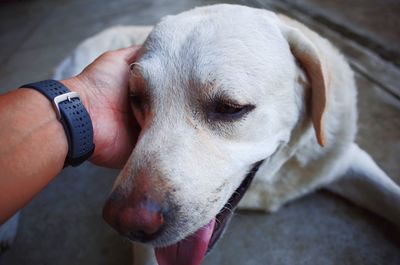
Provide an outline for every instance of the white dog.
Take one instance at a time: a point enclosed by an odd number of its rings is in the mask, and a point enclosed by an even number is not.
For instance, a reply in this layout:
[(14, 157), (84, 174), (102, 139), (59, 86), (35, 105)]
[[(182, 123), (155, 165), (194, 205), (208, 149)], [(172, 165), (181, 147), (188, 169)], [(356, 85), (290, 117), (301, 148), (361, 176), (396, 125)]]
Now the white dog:
[[(129, 160), (117, 179), (111, 196), (104, 209), (104, 218), (123, 235), (135, 241), (146, 243), (146, 249), (138, 245), (135, 264), (161, 264), (199, 264), (207, 251), (211, 249), (222, 233), (231, 214), (254, 177), (254, 180), (239, 206), (248, 209), (274, 211), (290, 200), (324, 187), (400, 225), (400, 189), (375, 163), (370, 156), (354, 143), (356, 131), (356, 89), (353, 74), (342, 55), (327, 41), (298, 22), (265, 10), (233, 5), (216, 5), (196, 9), (164, 18), (151, 32), (144, 44), (140, 58), (132, 66), (131, 95), (133, 112), (142, 129), (138, 142)], [(106, 31), (84, 42), (57, 70), (56, 79), (76, 74), (102, 51), (114, 49), (144, 40), (151, 28), (117, 27)]]

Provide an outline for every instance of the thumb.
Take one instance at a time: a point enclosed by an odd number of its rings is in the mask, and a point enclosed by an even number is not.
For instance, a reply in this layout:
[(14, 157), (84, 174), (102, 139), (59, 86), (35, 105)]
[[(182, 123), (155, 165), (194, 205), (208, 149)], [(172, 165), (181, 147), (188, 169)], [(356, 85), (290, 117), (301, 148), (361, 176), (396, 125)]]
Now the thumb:
[(128, 63), (126, 64), (130, 64), (136, 61), (136, 60), (142, 52), (141, 47), (143, 46), (139, 45), (134, 45), (126, 48), (122, 48), (115, 51), (117, 53)]

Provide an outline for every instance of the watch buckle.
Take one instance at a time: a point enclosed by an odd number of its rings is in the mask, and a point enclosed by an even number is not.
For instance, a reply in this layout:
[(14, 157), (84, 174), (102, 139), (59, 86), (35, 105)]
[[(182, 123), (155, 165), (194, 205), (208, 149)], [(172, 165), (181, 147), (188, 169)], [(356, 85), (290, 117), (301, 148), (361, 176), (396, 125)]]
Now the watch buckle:
[(80, 96), (78, 92), (68, 92), (55, 97), (53, 100), (53, 106), (56, 112), (57, 119), (60, 120), (61, 120), (61, 115), (59, 105), (60, 103), (69, 100), (67, 101), (71, 101), (71, 99), (76, 98), (80, 99)]

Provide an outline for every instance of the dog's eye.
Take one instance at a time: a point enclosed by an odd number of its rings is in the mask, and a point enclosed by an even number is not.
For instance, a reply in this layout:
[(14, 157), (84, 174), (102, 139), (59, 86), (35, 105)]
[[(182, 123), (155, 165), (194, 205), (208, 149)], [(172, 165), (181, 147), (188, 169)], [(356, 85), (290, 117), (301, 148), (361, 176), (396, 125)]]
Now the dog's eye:
[(217, 103), (216, 107), (215, 108), (215, 112), (221, 114), (230, 114), (230, 115), (239, 113), (240, 112), (244, 109), (244, 106), (236, 106), (225, 103)]
[(232, 121), (242, 118), (243, 116), (255, 108), (255, 106), (253, 105), (240, 105), (228, 102), (219, 101), (214, 104), (214, 106), (212, 109), (209, 113), (208, 118), (211, 120)]
[(140, 109), (142, 109), (143, 105), (143, 103), (141, 95), (137, 94), (131, 93), (129, 96), (131, 104), (133, 105), (133, 107)]
[(136, 120), (141, 128), (143, 127), (144, 120), (145, 116), (145, 103), (143, 99), (143, 96), (140, 94), (131, 93), (129, 96), (131, 105), (133, 111), (134, 117), (135, 115)]

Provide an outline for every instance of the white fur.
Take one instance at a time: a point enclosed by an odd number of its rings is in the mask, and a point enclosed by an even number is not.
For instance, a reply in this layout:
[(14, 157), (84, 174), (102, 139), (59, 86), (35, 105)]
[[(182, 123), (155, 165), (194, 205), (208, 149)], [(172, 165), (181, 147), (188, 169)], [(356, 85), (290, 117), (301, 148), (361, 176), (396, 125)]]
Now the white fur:
[[(139, 74), (143, 76), (151, 102), (150, 110), (142, 115), (134, 110), (143, 129), (138, 142), (128, 162), (114, 185), (129, 190), (138, 171), (144, 168), (164, 181), (174, 203), (180, 207), (175, 214), (176, 222), (168, 224), (167, 234), (152, 243), (156, 245), (165, 245), (183, 238), (205, 224), (216, 215), (242, 181), (252, 163), (265, 159), (251, 187), (240, 204), (242, 208), (274, 211), (287, 202), (334, 182), (332, 190), (369, 209), (399, 224), (400, 194), (399, 188), (372, 160), (368, 155), (353, 143), (356, 132), (356, 89), (352, 71), (343, 57), (330, 43), (299, 23), (268, 11), (233, 5), (218, 5), (199, 8), (174, 16), (165, 17), (150, 34), (144, 45), (145, 52), (137, 64)], [(77, 73), (103, 51), (130, 45), (138, 34), (143, 37), (144, 31), (133, 27), (118, 27), (106, 31), (84, 42), (56, 71), (58, 78)], [(316, 71), (310, 71), (296, 61), (294, 48), (297, 52), (311, 54), (321, 67), (326, 83), (326, 106), (323, 118), (323, 126), (326, 142), (325, 148), (318, 145), (310, 117), (310, 94), (314, 88), (310, 81)], [(232, 123), (215, 123), (204, 118), (204, 111), (197, 103), (221, 94), (226, 95), (242, 104), (253, 104), (257, 107), (243, 119)], [(373, 190), (378, 195), (371, 197), (362, 193)], [(354, 182), (364, 184), (355, 186)]]

